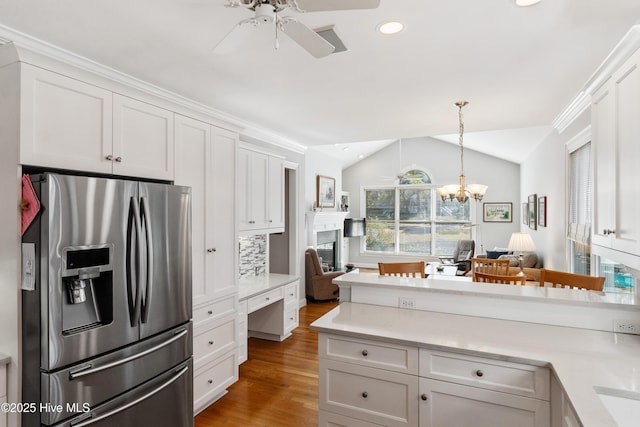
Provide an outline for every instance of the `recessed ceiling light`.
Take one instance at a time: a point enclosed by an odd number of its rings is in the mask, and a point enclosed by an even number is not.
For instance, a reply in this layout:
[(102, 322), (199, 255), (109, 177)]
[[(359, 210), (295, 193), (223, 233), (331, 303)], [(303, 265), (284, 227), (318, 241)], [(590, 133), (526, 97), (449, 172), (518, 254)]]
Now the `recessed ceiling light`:
[(516, 5), (519, 6), (523, 7), (530, 6), (534, 5), (540, 2), (542, 0), (515, 0)]
[(385, 35), (389, 35), (396, 34), (400, 32), (404, 29), (404, 25), (400, 22), (396, 21), (390, 21), (382, 23), (378, 27), (378, 31), (383, 34)]

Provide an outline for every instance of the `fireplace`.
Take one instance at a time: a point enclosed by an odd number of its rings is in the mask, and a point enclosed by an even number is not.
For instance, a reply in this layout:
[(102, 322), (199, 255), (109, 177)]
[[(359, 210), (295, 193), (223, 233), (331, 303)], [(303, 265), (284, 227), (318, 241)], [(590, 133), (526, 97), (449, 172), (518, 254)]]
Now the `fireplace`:
[(343, 245), (343, 240), (344, 220), (346, 216), (347, 212), (312, 212), (307, 212), (306, 217), (307, 242), (308, 246), (315, 248), (320, 258), (321, 256), (324, 262), (335, 269), (339, 269), (348, 261), (343, 261), (343, 256), (348, 256), (348, 253), (342, 253)]
[(330, 270), (332, 270), (340, 267), (337, 256), (338, 230), (334, 230), (330, 231), (322, 231), (317, 233), (317, 237), (316, 250), (319, 257), (323, 260), (320, 262), (328, 264)]

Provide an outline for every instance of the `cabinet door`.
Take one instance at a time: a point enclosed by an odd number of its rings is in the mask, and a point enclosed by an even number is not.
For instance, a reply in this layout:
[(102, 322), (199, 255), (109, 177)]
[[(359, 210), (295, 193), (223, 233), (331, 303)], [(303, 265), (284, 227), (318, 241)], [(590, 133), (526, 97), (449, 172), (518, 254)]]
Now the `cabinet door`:
[(284, 188), (284, 161), (276, 157), (269, 157), (268, 172), (268, 227), (272, 229), (278, 229), (284, 232), (285, 221)]
[(615, 115), (614, 90), (613, 85), (610, 80), (597, 92), (593, 95), (591, 111), (592, 117), (592, 158), (594, 182), (593, 190), (594, 206), (592, 225), (592, 243), (599, 245), (609, 247), (611, 238), (608, 230), (613, 229), (613, 214), (614, 198), (613, 191), (615, 183), (614, 171), (615, 161)]
[(174, 113), (158, 107), (126, 97), (114, 94), (113, 103), (113, 146), (112, 155), (114, 160), (112, 173), (120, 175), (137, 176), (165, 180), (174, 180)]
[(206, 236), (207, 228), (214, 225), (207, 221), (206, 209), (207, 195), (207, 175), (212, 152), (211, 147), (211, 126), (207, 124), (185, 117), (177, 115), (175, 123), (176, 140), (175, 175), (175, 184), (184, 185), (192, 187), (192, 292), (194, 307), (213, 298), (207, 292), (207, 280), (205, 274), (205, 268), (208, 258)]
[(640, 53), (638, 50), (613, 76), (613, 81), (615, 85), (616, 103), (615, 107), (616, 119), (616, 129), (615, 160), (614, 166), (615, 202), (614, 233), (612, 233), (612, 248), (634, 254), (640, 254), (640, 199), (638, 163), (640, 156)]
[(550, 413), (549, 402), (456, 384), (449, 382), (419, 378), (420, 398), (419, 418), (421, 427), (466, 427), (470, 426), (479, 427), (548, 427), (550, 423)]
[(206, 242), (207, 252), (206, 277), (208, 284), (207, 294), (215, 299), (237, 292), (237, 257), (238, 253), (236, 239), (236, 186), (234, 181), (236, 160), (237, 134), (220, 128), (212, 127), (211, 140), (211, 154), (207, 169), (206, 192)]
[(250, 182), (251, 178), (251, 151), (244, 149), (239, 149), (238, 151), (236, 167), (236, 178), (238, 197), (237, 205), (238, 211), (238, 225), (240, 231), (251, 230), (252, 214), (252, 206)]
[(111, 154), (112, 142), (112, 92), (51, 72), (22, 63), (21, 69), (20, 144), (20, 160), (21, 164), (104, 173), (112, 173), (112, 162), (104, 157)]
[(269, 227), (267, 209), (269, 193), (268, 175), (269, 161), (269, 156), (261, 153), (253, 152), (251, 155), (251, 170), (250, 191), (252, 203), (252, 229), (265, 229)]

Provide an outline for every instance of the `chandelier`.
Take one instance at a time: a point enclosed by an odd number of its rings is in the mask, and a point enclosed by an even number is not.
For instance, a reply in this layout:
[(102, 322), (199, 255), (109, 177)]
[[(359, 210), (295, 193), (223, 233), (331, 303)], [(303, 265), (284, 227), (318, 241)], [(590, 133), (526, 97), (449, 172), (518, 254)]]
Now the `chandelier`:
[(454, 104), (459, 108), (459, 143), (460, 149), (461, 167), (459, 179), (459, 184), (450, 184), (436, 189), (443, 201), (456, 199), (460, 203), (465, 203), (468, 199), (470, 197), (477, 201), (481, 201), (488, 187), (486, 185), (478, 184), (470, 184), (465, 186), (464, 165), (464, 154), (463, 141), (464, 125), (463, 121), (462, 108), (469, 103), (466, 101), (459, 101)]

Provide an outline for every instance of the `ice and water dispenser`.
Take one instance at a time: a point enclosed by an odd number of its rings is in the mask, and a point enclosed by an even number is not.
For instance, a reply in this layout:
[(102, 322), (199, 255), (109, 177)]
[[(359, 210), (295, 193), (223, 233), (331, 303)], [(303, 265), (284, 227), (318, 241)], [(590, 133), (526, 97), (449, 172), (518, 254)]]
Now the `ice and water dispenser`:
[(93, 246), (69, 247), (63, 249), (62, 264), (62, 323), (63, 334), (69, 334), (110, 323), (113, 318), (113, 273), (112, 269), (113, 245), (91, 245)]

